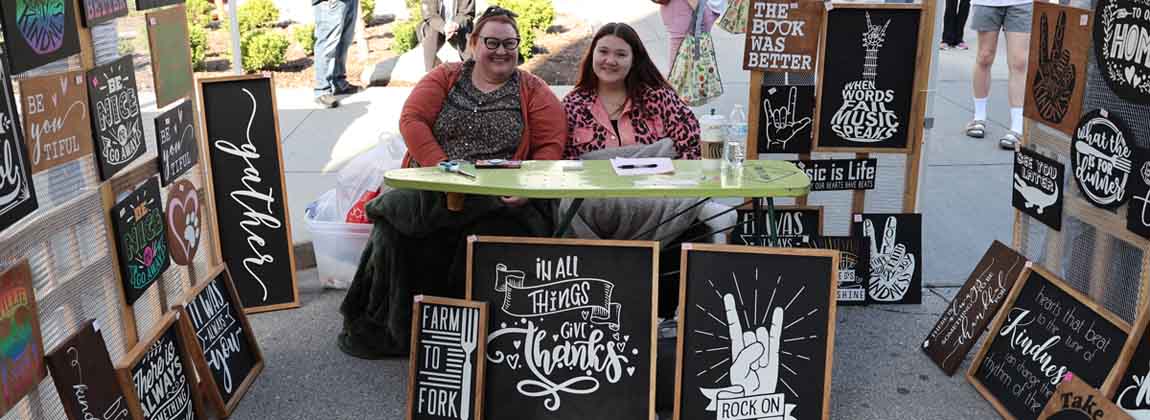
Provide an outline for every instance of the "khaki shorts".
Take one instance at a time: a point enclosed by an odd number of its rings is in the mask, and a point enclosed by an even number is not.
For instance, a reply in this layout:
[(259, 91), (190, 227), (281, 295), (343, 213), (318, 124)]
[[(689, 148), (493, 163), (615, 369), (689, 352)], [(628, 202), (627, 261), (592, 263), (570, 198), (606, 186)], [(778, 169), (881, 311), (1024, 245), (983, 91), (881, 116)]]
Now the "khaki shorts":
[(974, 5), (971, 13), (970, 26), (972, 30), (979, 32), (996, 32), (1000, 31), (1022, 33), (1031, 33), (1033, 2), (1019, 5), (998, 7), (992, 6)]

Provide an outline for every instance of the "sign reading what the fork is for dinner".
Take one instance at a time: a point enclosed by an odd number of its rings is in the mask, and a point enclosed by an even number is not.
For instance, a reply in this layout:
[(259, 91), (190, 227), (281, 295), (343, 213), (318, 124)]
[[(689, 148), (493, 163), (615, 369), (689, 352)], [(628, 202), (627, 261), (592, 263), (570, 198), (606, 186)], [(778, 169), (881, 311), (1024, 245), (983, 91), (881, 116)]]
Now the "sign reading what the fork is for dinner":
[(1132, 139), (1124, 122), (1117, 114), (1110, 113), (1104, 109), (1098, 109), (1085, 114), (1078, 124), (1072, 137), (1071, 152), (1071, 162), (1075, 180), (1082, 195), (1095, 206), (1106, 209), (1114, 209), (1125, 203), (1128, 198), (1126, 188), (1132, 172)]
[(1021, 212), (1040, 221), (1055, 230), (1061, 229), (1065, 167), (1062, 163), (1042, 155), (1028, 147), (1022, 147), (1015, 155), (1013, 170), (1013, 188), (1012, 205)]
[(484, 364), (482, 356), (486, 349), (488, 311), (486, 303), (419, 295), (415, 297), (412, 321), (412, 335), (408, 389), (407, 420), (438, 420), (443, 419), (482, 420)]

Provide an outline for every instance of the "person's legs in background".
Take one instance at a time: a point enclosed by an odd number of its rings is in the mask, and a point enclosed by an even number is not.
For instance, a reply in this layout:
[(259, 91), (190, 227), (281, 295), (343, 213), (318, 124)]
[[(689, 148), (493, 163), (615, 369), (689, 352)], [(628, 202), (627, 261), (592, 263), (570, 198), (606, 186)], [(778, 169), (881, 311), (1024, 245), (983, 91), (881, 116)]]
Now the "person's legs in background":
[(971, 26), (978, 33), (977, 44), (977, 53), (974, 67), (972, 73), (972, 86), (974, 114), (971, 122), (967, 124), (965, 132), (968, 137), (983, 138), (986, 132), (987, 106), (990, 87), (991, 71), (997, 52), (997, 45), (1004, 18), (1003, 8), (976, 5), (973, 10)]
[(965, 43), (963, 41), (965, 26), (970, 6), (970, 0), (947, 0), (944, 20), (941, 49), (955, 48), (966, 49)]
[(346, 81), (346, 62), (350, 47), (354, 41), (356, 26), (356, 19), (358, 15), (359, 0), (342, 0), (344, 3), (342, 21), (342, 29), (337, 47), (336, 58), (332, 72), (332, 83), (334, 93), (338, 95), (353, 94), (361, 89), (357, 86), (351, 85)]
[(443, 45), (445, 41), (445, 37), (443, 33), (436, 31), (426, 24), (421, 27), (421, 46), (423, 49), (425, 66), (425, 70), (429, 72), (441, 63), (436, 54)]
[(693, 11), (687, 0), (670, 0), (660, 8), (661, 18), (668, 33), (669, 45), (669, 62), (671, 67), (673, 67), (679, 49), (686, 36), (690, 31), (692, 22), (691, 20)]
[(958, 43), (952, 45), (961, 50), (965, 50), (970, 49), (964, 41), (965, 29), (971, 5), (969, 0), (958, 0), (958, 7), (956, 16), (954, 37), (951, 39)]
[(344, 8), (347, 4), (341, 0), (325, 0), (313, 6), (315, 21), (315, 80), (314, 93), (318, 104), (330, 108), (340, 105), (334, 95), (336, 87), (333, 83), (341, 38), (344, 28)]
[(1013, 149), (1019, 141), (1023, 132), (1024, 124), (1023, 109), (1025, 97), (1025, 89), (1029, 55), (1032, 3), (1023, 5), (1013, 6), (1008, 7), (1005, 27), (1006, 35), (1007, 56), (1009, 68), (1009, 98), (1011, 109), (1011, 130), (1000, 141), (1000, 146), (1006, 149)]

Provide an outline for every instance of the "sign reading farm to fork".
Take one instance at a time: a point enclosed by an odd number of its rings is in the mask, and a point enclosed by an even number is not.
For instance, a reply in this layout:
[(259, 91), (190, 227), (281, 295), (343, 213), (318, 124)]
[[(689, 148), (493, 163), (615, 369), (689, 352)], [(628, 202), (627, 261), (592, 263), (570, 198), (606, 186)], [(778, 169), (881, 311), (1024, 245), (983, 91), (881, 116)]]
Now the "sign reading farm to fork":
[(1014, 208), (1040, 221), (1055, 230), (1061, 230), (1065, 165), (1055, 160), (1044, 156), (1024, 146), (1015, 155), (1013, 170), (1013, 187), (1012, 204)]
[(1150, 0), (1099, 0), (1095, 5), (1096, 12), (1094, 26), (1094, 50), (1099, 69), (1110, 88), (1122, 99), (1141, 104), (1150, 104)]
[(744, 69), (751, 70), (789, 72), (803, 74), (814, 73), (823, 13), (823, 2), (816, 0), (750, 0), (749, 9), (749, 23), (745, 42)]
[(1132, 170), (1132, 150), (1130, 146), (1131, 141), (1124, 123), (1116, 114), (1112, 114), (1103, 109), (1089, 112), (1082, 119), (1075, 130), (1071, 147), (1072, 170), (1078, 186), (1084, 196), (1095, 206), (1108, 209), (1119, 207), (1127, 200), (1127, 186)]
[(407, 420), (441, 420), (446, 419), (481, 420), (483, 412), (483, 378), (485, 370), (484, 356), (486, 349), (488, 311), (486, 303), (425, 296), (415, 297), (413, 313), (409, 387), (407, 413)]

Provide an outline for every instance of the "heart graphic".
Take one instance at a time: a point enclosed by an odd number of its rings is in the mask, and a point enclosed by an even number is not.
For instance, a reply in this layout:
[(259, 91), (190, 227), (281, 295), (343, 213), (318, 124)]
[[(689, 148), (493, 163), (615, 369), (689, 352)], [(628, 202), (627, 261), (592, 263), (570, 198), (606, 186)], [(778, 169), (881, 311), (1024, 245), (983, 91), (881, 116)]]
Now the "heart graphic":
[(620, 340), (620, 334), (616, 332), (616, 333), (613, 334), (613, 339), (617, 341)]
[(1129, 65), (1125, 70), (1125, 76), (1127, 80), (1131, 85), (1136, 86), (1141, 85), (1142, 77), (1138, 73), (1135, 67)]
[(514, 354), (516, 355), (511, 355), (506, 357), (507, 365), (513, 370), (518, 369), (519, 365), (519, 354)]
[(522, 342), (520, 340), (516, 340), (514, 341), (513, 342), (513, 346), (518, 350), (521, 346)]
[(186, 180), (178, 180), (169, 189), (166, 209), (167, 223), (167, 239), (172, 252), (172, 260), (179, 265), (191, 265), (199, 247), (199, 240), (202, 230), (202, 220), (198, 198), (198, 193), (193, 184)]
[(588, 319), (590, 315), (590, 311), (589, 310), (585, 310), (583, 311), (582, 312), (582, 317), (585, 321), (588, 320)]
[(553, 334), (552, 337), (553, 341), (558, 342), (559, 340), (559, 335), (557, 334)]
[(629, 376), (633, 376), (635, 371), (635, 367), (631, 366), (633, 367), (628, 367), (627, 370)]
[(624, 341), (630, 342), (629, 341), (630, 335), (624, 335)]
[(619, 354), (623, 354), (625, 351), (626, 343), (624, 343), (620, 342), (615, 344), (617, 350)]

